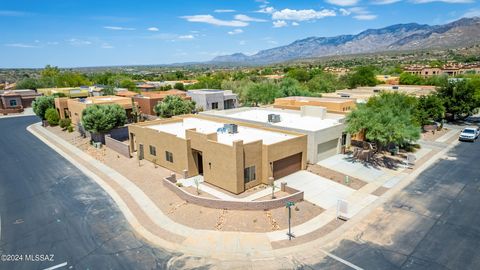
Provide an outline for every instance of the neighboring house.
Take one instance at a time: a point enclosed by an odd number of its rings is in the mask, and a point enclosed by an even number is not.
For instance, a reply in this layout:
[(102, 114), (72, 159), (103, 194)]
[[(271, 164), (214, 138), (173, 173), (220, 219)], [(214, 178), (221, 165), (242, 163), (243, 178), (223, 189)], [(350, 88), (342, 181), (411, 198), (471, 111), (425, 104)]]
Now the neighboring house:
[(273, 103), (274, 108), (287, 109), (296, 110), (300, 110), (302, 106), (318, 106), (325, 107), (328, 112), (345, 114), (349, 112), (356, 107), (356, 101), (353, 99), (331, 98), (319, 97), (312, 97), (294, 96), (289, 97), (281, 98), (276, 98), (274, 104)]
[(41, 93), (46, 96), (50, 96), (56, 94), (62, 94), (69, 98), (84, 98), (89, 96), (89, 88), (87, 87), (83, 88), (77, 87), (70, 87), (66, 88), (41, 88), (37, 90), (40, 94)]
[(337, 90), (336, 92), (328, 93), (322, 93), (322, 97), (327, 98), (331, 98), (352, 99), (356, 100), (356, 103), (363, 103), (367, 102), (370, 97), (380, 94), (382, 92), (394, 92), (403, 93), (412, 96), (418, 97), (429, 94), (435, 91), (436, 87), (435, 86), (413, 85), (378, 85), (373, 87), (369, 86), (364, 86), (352, 89)]
[(139, 110), (142, 114), (152, 115), (155, 116), (156, 114), (154, 110), (155, 105), (162, 101), (165, 97), (171, 95), (178, 96), (185, 100), (191, 100), (191, 97), (187, 96), (186, 91), (177, 90), (173, 90), (163, 91), (147, 92), (143, 92), (140, 94), (133, 97), (134, 101), (138, 104)]
[(209, 110), (215, 110), (232, 109), (238, 107), (238, 99), (237, 95), (230, 90), (201, 89), (196, 90), (189, 90), (186, 95), (191, 97), (193, 101), (195, 101), (197, 109), (206, 111)]
[(404, 72), (420, 76), (426, 77), (438, 75), (442, 75), (455, 76), (463, 74), (480, 74), (480, 63), (471, 63), (467, 64), (457, 63), (448, 63), (440, 67), (431, 67), (428, 65), (411, 65), (404, 68)]
[(124, 91), (120, 91), (116, 92), (116, 96), (132, 98), (135, 96), (139, 95), (139, 93), (131, 91), (126, 90)]
[(121, 106), (126, 110), (128, 118), (131, 118), (133, 104), (132, 103), (132, 99), (130, 98), (115, 96), (100, 96), (98, 97), (91, 97), (75, 99), (71, 99), (63, 97), (61, 98), (55, 98), (55, 106), (58, 112), (61, 119), (67, 118), (71, 119), (73, 124), (76, 125), (81, 122), (81, 118), (83, 110), (89, 106), (96, 104), (100, 105), (109, 104), (117, 104)]
[(91, 97), (92, 96), (103, 96), (104, 92), (102, 91), (107, 87), (104, 85), (95, 85), (88, 87), (88, 89)]
[(25, 108), (31, 107), (32, 103), (35, 99), (36, 97), (41, 96), (42, 96), (42, 94), (37, 92), (37, 91), (29, 89), (20, 89), (18, 90), (0, 90), (0, 97), (2, 100), (2, 104), (4, 108), (9, 107), (21, 106)]
[(188, 177), (203, 175), (205, 182), (216, 186), (233, 193), (238, 194), (256, 185), (270, 183), (270, 177), (277, 179), (306, 168), (307, 137), (301, 134), (244, 123), (197, 115), (183, 115), (168, 119), (164, 119), (134, 124), (129, 126), (130, 142), (130, 149), (140, 160), (145, 159)]
[(156, 86), (152, 85), (153, 84), (142, 83), (144, 84), (139, 84), (135, 87), (138, 87), (136, 88), (143, 92), (153, 91), (156, 90)]
[(218, 111), (200, 112), (201, 115), (213, 116), (229, 120), (240, 121), (253, 124), (261, 125), (265, 127), (306, 134), (308, 138), (307, 162), (313, 164), (323, 159), (342, 152), (350, 145), (350, 136), (344, 132), (345, 128), (345, 115), (328, 113), (324, 107), (316, 106), (303, 106), (298, 110), (291, 110), (271, 108), (246, 107), (223, 111)]

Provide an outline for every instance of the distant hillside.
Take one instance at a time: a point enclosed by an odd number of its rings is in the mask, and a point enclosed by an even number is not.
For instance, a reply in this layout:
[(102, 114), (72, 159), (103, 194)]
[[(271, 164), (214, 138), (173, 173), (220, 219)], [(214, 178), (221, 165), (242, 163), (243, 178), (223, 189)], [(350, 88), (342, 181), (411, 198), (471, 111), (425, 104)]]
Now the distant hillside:
[(231, 55), (219, 56), (210, 61), (211, 64), (268, 64), (282, 62), (291, 60), (329, 56), (392, 51), (397, 51), (436, 48), (467, 46), (480, 42), (480, 17), (464, 18), (447, 24), (431, 26), (429, 25), (422, 25), (414, 23), (394, 25), (379, 29), (370, 29), (362, 32), (356, 35), (342, 35), (334, 37), (310, 37), (300, 40), (295, 41), (288, 45), (261, 51), (254, 55), (248, 56), (241, 53), (236, 53)]

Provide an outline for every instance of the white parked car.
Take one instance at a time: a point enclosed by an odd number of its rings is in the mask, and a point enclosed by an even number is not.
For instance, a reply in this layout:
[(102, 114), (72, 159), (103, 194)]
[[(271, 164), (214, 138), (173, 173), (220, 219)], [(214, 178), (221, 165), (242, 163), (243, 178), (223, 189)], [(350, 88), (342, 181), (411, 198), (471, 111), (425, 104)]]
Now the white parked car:
[(478, 137), (480, 133), (480, 129), (478, 128), (465, 128), (461, 133), (459, 136), (459, 140), (462, 141), (471, 141), (471, 142), (475, 141)]

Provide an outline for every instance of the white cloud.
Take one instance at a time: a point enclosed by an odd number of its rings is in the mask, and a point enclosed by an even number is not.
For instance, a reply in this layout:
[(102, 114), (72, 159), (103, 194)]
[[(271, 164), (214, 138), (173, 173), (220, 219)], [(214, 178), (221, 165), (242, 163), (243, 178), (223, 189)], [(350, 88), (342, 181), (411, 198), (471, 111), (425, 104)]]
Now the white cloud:
[(108, 43), (103, 43), (101, 46), (102, 49), (110, 49), (115, 48), (113, 46)]
[(240, 34), (244, 32), (242, 29), (235, 29), (226, 33), (230, 34), (228, 35), (235, 35)]
[(156, 27), (149, 27), (147, 30), (150, 31), (157, 32), (160, 30)]
[(218, 26), (242, 27), (244, 27), (249, 25), (247, 22), (235, 20), (230, 20), (230, 21), (218, 19), (210, 15), (194, 15), (190, 16), (186, 16), (180, 17), (190, 22), (197, 22), (210, 24)]
[(245, 40), (241, 40), (240, 42), (239, 40), (239, 45), (244, 46), (242, 45), (246, 45), (246, 41)]
[(351, 14), (351, 11), (348, 10), (343, 8), (340, 8), (339, 11), (343, 16), (347, 16)]
[(286, 21), (282, 20), (279, 20), (271, 22), (273, 23), (273, 27), (275, 28), (279, 28), (286, 27), (288, 25)]
[(234, 12), (237, 10), (229, 9), (217, 9), (213, 11), (216, 13), (229, 13)]
[(3, 44), (8, 47), (25, 48), (37, 48), (38, 46), (28, 44), (20, 43), (12, 43), (8, 44)]
[(476, 17), (480, 17), (480, 8), (478, 9), (472, 8), (474, 9), (470, 9), (465, 13), (464, 13), (462, 17), (469, 17), (467, 18)]
[(262, 6), (259, 10), (255, 11), (258, 13), (262, 13), (271, 14), (275, 12), (275, 9), (273, 7), (265, 6), (263, 8)]
[(353, 16), (355, 19), (360, 20), (373, 20), (377, 18), (377, 15), (371, 14), (359, 14), (361, 15), (357, 15)]
[(355, 5), (360, 1), (358, 0), (326, 0), (326, 2), (327, 2), (334, 5), (343, 6), (351, 6)]
[(0, 10), (0, 16), (11, 17), (15, 17), (24, 16), (28, 13), (18, 11), (6, 10)]
[(377, 18), (377, 15), (371, 13), (370, 11), (363, 7), (352, 7), (347, 10), (355, 16), (352, 17), (358, 20), (373, 20)]
[(384, 5), (396, 3), (402, 0), (371, 0), (371, 3), (375, 5)]
[(76, 46), (87, 46), (92, 44), (93, 43), (87, 40), (81, 40), (74, 38), (70, 38), (72, 39), (66, 40), (71, 44), (69, 45)]
[(132, 31), (136, 29), (134, 28), (122, 27), (116, 26), (104, 26), (104, 29), (112, 30), (121, 31)]
[(195, 38), (194, 35), (190, 35), (190, 34), (188, 35), (182, 35), (178, 36), (178, 39), (185, 40), (191, 40)]
[(293, 23), (292, 21), (292, 26), (299, 26), (300, 24), (299, 23), (294, 21)]
[(59, 43), (60, 42), (53, 41), (52, 42), (48, 42), (45, 44), (50, 45), (58, 45)]
[(284, 10), (274, 12), (272, 15), (272, 19), (275, 20), (285, 20), (304, 21), (318, 19), (331, 16), (336, 16), (336, 14), (334, 10), (323, 9), (318, 11), (312, 9), (298, 10), (286, 9), (282, 9)]
[(253, 18), (249, 16), (243, 14), (239, 14), (234, 16), (235, 20), (237, 20), (245, 22), (264, 22), (267, 21), (263, 19)]

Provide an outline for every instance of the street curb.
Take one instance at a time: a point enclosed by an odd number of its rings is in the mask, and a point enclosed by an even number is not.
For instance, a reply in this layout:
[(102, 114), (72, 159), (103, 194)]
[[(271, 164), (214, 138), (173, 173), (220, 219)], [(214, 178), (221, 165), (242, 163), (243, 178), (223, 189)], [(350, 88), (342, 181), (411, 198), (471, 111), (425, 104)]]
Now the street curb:
[[(318, 249), (319, 246), (325, 246), (331, 243), (339, 236), (344, 233), (362, 220), (376, 208), (383, 204), (411, 182), (422, 172), (440, 158), (459, 142), (454, 142), (435, 155), (395, 186), (359, 212), (347, 222), (328, 234), (320, 238), (315, 239), (309, 242), (292, 246), (272, 250), (270, 256), (263, 253), (258, 256), (253, 256), (243, 257), (243, 259), (258, 260), (262, 260), (290, 256), (295, 253), (301, 254), (308, 250)], [(184, 245), (170, 242), (157, 236), (144, 227), (140, 223), (130, 210), (128, 206), (113, 188), (97, 175), (86, 167), (78, 163), (69, 155), (47, 140), (44, 136), (40, 134), (31, 127), (40, 125), (38, 123), (27, 126), (27, 130), (75, 166), (102, 187), (116, 203), (123, 214), (136, 233), (148, 242), (172, 252), (182, 252), (187, 255), (196, 256), (208, 256), (221, 259), (213, 254), (206, 254), (203, 252), (190, 249)], [(240, 254), (223, 254), (222, 259), (226, 260), (233, 259), (241, 259)], [(255, 235), (260, 233), (251, 233)]]
[(32, 128), (34, 126), (39, 126), (39, 123), (29, 125), (26, 129), (36, 137), (68, 161), (83, 173), (97, 183), (114, 201), (128, 222), (132, 227), (142, 238), (151, 243), (162, 248), (166, 249), (171, 252), (177, 252), (183, 248), (177, 244), (167, 241), (155, 235), (145, 228), (132, 213), (125, 202), (112, 187), (108, 184), (100, 177), (84, 166), (75, 161), (72, 157), (53, 144)]

